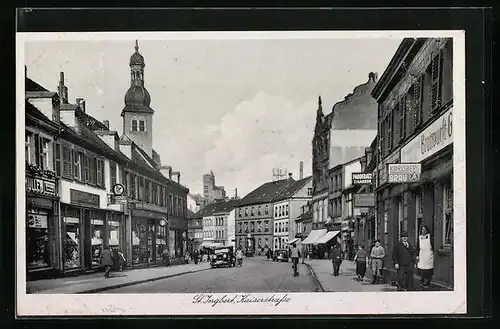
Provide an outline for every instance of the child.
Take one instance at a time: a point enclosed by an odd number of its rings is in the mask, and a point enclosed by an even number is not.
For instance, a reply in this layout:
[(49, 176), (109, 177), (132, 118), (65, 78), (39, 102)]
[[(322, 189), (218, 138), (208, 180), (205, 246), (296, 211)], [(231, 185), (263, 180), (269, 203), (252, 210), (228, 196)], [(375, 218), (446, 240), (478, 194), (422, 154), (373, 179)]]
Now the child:
[(367, 256), (368, 256), (366, 251), (364, 250), (364, 246), (360, 245), (356, 254), (354, 260), (356, 264), (356, 274), (358, 278), (358, 281), (363, 281), (366, 272)]

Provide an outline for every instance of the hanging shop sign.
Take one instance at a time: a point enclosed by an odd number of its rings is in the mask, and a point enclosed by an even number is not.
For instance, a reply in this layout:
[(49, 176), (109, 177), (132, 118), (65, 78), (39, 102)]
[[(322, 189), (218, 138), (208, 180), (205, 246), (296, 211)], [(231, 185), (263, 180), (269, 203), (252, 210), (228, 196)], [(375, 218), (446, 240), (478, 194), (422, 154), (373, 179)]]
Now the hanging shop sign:
[(113, 194), (116, 196), (122, 196), (124, 194), (125, 190), (124, 186), (121, 184), (115, 184), (112, 188)]
[(352, 173), (352, 184), (355, 185), (364, 185), (373, 184), (373, 173)]
[(166, 226), (168, 222), (166, 218), (163, 217), (161, 218), (159, 223), (161, 227), (162, 227)]
[(453, 109), (451, 108), (443, 114), (424, 130), (408, 143), (401, 149), (401, 162), (412, 163), (420, 162), (435, 154), (453, 142)]
[(364, 208), (363, 211), (360, 210), (360, 212), (366, 212), (366, 208), (375, 206), (375, 194), (373, 193), (358, 193), (353, 195), (353, 203), (355, 208)]
[(420, 181), (421, 173), (421, 163), (399, 163), (397, 164), (388, 164), (388, 170), (387, 174), (389, 183), (411, 183)]
[(70, 189), (70, 202), (73, 204), (89, 206), (95, 207), (99, 207), (100, 205), (100, 200), (99, 195), (72, 189)]

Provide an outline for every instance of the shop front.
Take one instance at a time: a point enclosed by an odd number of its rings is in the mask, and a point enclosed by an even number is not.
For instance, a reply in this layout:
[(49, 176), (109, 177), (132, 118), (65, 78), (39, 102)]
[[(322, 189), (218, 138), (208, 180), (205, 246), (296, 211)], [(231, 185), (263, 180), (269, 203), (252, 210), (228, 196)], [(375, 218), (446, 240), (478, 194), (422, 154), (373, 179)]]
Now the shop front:
[(173, 233), (169, 233), (169, 225), (166, 213), (142, 209), (136, 209), (144, 206), (136, 204), (136, 208), (132, 210), (132, 265), (136, 265), (140, 264), (147, 265), (155, 264), (161, 262), (163, 253), (167, 250), (172, 258), (172, 246), (168, 246), (169, 237)]
[(57, 275), (62, 271), (62, 266), (57, 245), (58, 237), (60, 233), (58, 228), (59, 210), (59, 197), (57, 193), (57, 179), (49, 172), (30, 172), (26, 171), (26, 225), (25, 229), (26, 235), (26, 263), (27, 279), (30, 280), (45, 277), (51, 277)]
[(99, 195), (73, 189), (71, 189), (71, 204), (61, 203), (61, 221), (62, 253), (63, 267), (65, 272), (70, 272), (95, 269), (96, 270), (100, 268), (100, 256), (103, 248), (110, 248), (114, 250), (123, 252), (125, 248), (124, 233), (124, 216), (122, 212), (114, 211), (100, 208)]

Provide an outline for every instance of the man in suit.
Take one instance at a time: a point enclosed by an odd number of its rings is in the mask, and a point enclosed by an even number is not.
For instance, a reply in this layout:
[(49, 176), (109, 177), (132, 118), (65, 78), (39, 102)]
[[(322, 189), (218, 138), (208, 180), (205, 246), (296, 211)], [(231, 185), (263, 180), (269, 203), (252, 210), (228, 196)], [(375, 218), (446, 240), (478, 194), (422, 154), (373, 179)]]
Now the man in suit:
[(408, 239), (408, 235), (405, 231), (401, 235), (401, 240), (397, 242), (393, 249), (392, 257), (396, 271), (397, 269), (398, 279), (398, 291), (409, 291), (413, 290), (413, 280), (415, 251), (413, 246), (409, 243)]

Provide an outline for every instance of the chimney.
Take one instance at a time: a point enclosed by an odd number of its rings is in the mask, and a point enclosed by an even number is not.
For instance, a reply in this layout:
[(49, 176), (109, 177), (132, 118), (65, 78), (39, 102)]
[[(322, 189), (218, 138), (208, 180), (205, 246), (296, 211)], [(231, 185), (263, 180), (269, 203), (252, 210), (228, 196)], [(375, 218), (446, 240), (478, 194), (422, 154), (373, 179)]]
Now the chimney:
[(172, 179), (172, 167), (170, 166), (161, 166), (160, 168), (160, 172), (166, 177), (169, 179)]
[(25, 78), (27, 78), (27, 67), (25, 64)]
[(65, 85), (64, 78), (64, 72), (60, 72), (60, 79), (58, 89), (59, 96), (62, 104), (68, 104), (68, 89)]
[(108, 130), (109, 128), (109, 120), (103, 120), (103, 124), (105, 125)]
[(373, 72), (370, 72), (369, 75), (369, 81), (374, 81), (372, 82), (376, 83), (378, 78), (378, 74)]
[(84, 113), (86, 113), (85, 102), (86, 101), (82, 98), (77, 98), (76, 101), (76, 103)]
[(235, 199), (239, 198), (238, 197), (238, 190), (239, 189), (235, 188)]
[(303, 179), (303, 165), (304, 165), (303, 161), (300, 161), (299, 177), (299, 179)]

